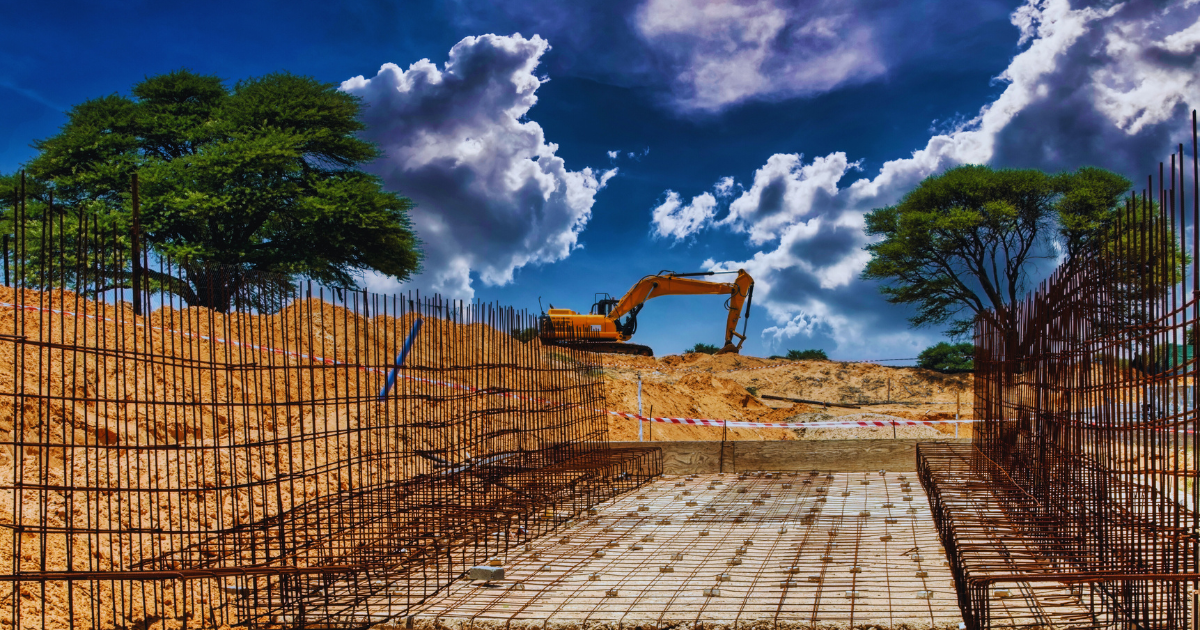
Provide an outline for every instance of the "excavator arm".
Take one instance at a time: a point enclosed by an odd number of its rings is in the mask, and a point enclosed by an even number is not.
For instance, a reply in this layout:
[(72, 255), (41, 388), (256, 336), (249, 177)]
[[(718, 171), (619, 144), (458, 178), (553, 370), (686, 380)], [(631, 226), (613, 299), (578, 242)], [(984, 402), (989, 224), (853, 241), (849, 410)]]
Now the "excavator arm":
[[(635, 321), (638, 313), (649, 299), (669, 295), (730, 295), (724, 344), (719, 353), (738, 352), (745, 339), (744, 332), (740, 335), (736, 330), (744, 302), (751, 298), (754, 282), (750, 275), (740, 269), (734, 282), (722, 283), (695, 279), (692, 277), (713, 275), (717, 272), (703, 272), (691, 274), (680, 274), (666, 273), (644, 277), (629, 290), (617, 303), (608, 314), (608, 318), (617, 323), (618, 330), (632, 328), (631, 322), (623, 326), (616, 320), (629, 314)], [(735, 346), (732, 339), (736, 336), (739, 340)]]

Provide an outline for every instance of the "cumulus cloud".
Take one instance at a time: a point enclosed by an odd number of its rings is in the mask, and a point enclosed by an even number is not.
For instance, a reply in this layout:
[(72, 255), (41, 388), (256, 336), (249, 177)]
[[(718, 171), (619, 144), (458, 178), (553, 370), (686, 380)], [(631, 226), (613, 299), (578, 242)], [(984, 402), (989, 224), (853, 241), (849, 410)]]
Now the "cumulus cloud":
[[(780, 238), (780, 230), (795, 224), (803, 217), (820, 210), (820, 206), (837, 194), (837, 183), (850, 167), (845, 154), (838, 152), (825, 157), (820, 157), (805, 166), (799, 154), (777, 154), (770, 157), (765, 165), (756, 172), (752, 186), (730, 204), (730, 213), (720, 222), (739, 232), (747, 232), (752, 244), (758, 245)], [(732, 183), (722, 179), (717, 182), (717, 188), (732, 189)]]
[(713, 188), (716, 196), (724, 198), (733, 194), (733, 190), (735, 186), (735, 179), (731, 176), (727, 176), (720, 179)]
[(1171, 138), (1183, 135), (1187, 103), (1200, 103), (1200, 26), (1200, 2), (1176, 2), (1165, 8), (1149, 0), (1136, 0), (1103, 8), (1072, 8), (1068, 0), (1030, 0), (1011, 16), (1025, 47), (999, 78), (1008, 84), (1002, 94), (970, 120), (934, 136), (911, 156), (886, 162), (875, 175), (839, 188), (838, 184), (854, 165), (839, 151), (805, 163), (799, 154), (775, 154), (755, 173), (752, 185), (730, 204), (730, 214), (716, 223), (744, 235), (752, 246), (768, 245), (745, 260), (705, 261), (706, 267), (718, 270), (747, 269), (756, 279), (755, 304), (764, 306), (773, 325), (763, 331), (763, 344), (778, 350), (793, 341), (824, 337), (836, 344), (839, 355), (866, 358), (880, 353), (911, 356), (938, 336), (936, 330), (909, 331), (900, 310), (885, 303), (874, 286), (855, 281), (870, 258), (862, 248), (868, 241), (863, 229), (865, 212), (893, 203), (924, 178), (959, 164), (978, 163), (1059, 170), (1092, 164), (1134, 175), (1144, 172), (1170, 151)]
[[(549, 44), (537, 34), (528, 39), (518, 34), (508, 36), (487, 35), (464, 38), (453, 47), (442, 69), (425, 58), (404, 69), (387, 62), (373, 78), (356, 77), (343, 82), (340, 89), (362, 97), (366, 106), (364, 136), (380, 146), (385, 155), (374, 167), (390, 189), (411, 197), (418, 205), (411, 215), (425, 252), (424, 272), (413, 283), (455, 297), (472, 297), (472, 274), (491, 286), (511, 282), (515, 271), (525, 265), (560, 261), (578, 246), (578, 237), (590, 218), (595, 195), (618, 171), (569, 170), (538, 123), (523, 118), (537, 101), (536, 91), (545, 80), (533, 73)], [(376, 277), (371, 286), (385, 289)]]
[(782, 0), (754, 0), (746, 2), (729, 2), (722, 0), (648, 0), (635, 11), (634, 23), (639, 34), (678, 69), (674, 86), (678, 103), (688, 109), (713, 111), (752, 98), (786, 97), (827, 91), (838, 86), (879, 76), (886, 70), (870, 21), (861, 19), (857, 4), (835, 0), (799, 3)]
[(683, 205), (678, 193), (667, 190), (664, 202), (652, 210), (652, 223), (654, 236), (661, 238), (671, 238), (677, 241), (682, 240), (699, 231), (711, 223), (716, 211), (717, 201), (713, 195), (706, 192), (693, 198), (687, 205)]

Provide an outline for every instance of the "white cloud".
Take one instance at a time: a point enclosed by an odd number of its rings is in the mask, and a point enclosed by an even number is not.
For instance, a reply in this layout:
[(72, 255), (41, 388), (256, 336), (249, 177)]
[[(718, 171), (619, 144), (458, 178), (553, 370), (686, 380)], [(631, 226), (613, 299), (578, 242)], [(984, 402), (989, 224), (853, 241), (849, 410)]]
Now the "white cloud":
[[(537, 35), (527, 39), (518, 34), (510, 36), (485, 35), (465, 38), (453, 47), (442, 70), (425, 58), (410, 65), (407, 71), (392, 63), (384, 64), (374, 78), (355, 77), (342, 83), (341, 89), (365, 99), (365, 138), (379, 144), (385, 155), (374, 167), (390, 188), (412, 198), (418, 205), (411, 215), (426, 255), (423, 272), (412, 284), (455, 297), (472, 297), (472, 272), (488, 285), (511, 283), (515, 271), (523, 266), (562, 260), (577, 246), (579, 235), (589, 221), (595, 195), (616, 173), (616, 169), (598, 173), (590, 169), (568, 170), (554, 143), (547, 142), (538, 123), (522, 119), (537, 101), (536, 91), (545, 80), (533, 72), (550, 46)], [(395, 290), (383, 279), (371, 278), (373, 288)]]
[(714, 217), (717, 204), (716, 198), (711, 194), (706, 192), (693, 198), (687, 205), (683, 205), (680, 196), (675, 191), (666, 191), (666, 197), (662, 204), (652, 209), (652, 223), (654, 235), (660, 238), (671, 238), (677, 241), (682, 240), (708, 226)]
[(619, 155), (619, 151), (617, 150), (611, 150), (606, 152), (608, 153), (607, 154), (610, 159), (615, 160), (617, 159)]
[(825, 92), (838, 86), (879, 76), (886, 70), (869, 21), (861, 18), (861, 7), (839, 0), (796, 3), (783, 0), (753, 0), (735, 3), (724, 0), (647, 0), (635, 12), (634, 25), (639, 35), (657, 53), (669, 60), (677, 69), (673, 88), (676, 102), (685, 109), (713, 111), (753, 98), (776, 98)]
[(853, 165), (838, 151), (805, 164), (798, 154), (775, 154), (755, 173), (753, 185), (731, 204), (729, 215), (717, 223), (746, 235), (751, 245), (772, 244), (745, 260), (705, 261), (706, 268), (725, 270), (744, 268), (756, 279), (755, 304), (763, 306), (774, 325), (763, 330), (763, 345), (778, 349), (819, 336), (831, 339), (841, 356), (867, 358), (909, 357), (939, 336), (935, 330), (909, 331), (900, 310), (886, 304), (873, 285), (855, 282), (870, 258), (862, 248), (868, 241), (863, 229), (865, 212), (894, 203), (924, 178), (964, 162), (1056, 170), (1094, 164), (1135, 176), (1148, 170), (1184, 131), (1185, 104), (1200, 102), (1200, 30), (1196, 2), (1163, 8), (1147, 0), (1134, 0), (1104, 9), (1072, 8), (1067, 0), (1031, 0), (1011, 16), (1028, 48), (1016, 55), (1000, 78), (1008, 84), (1002, 94), (971, 120), (933, 137), (910, 157), (888, 161), (874, 175), (838, 189), (837, 184)]
[[(845, 154), (840, 152), (816, 159), (806, 166), (799, 154), (777, 154), (770, 157), (765, 165), (755, 173), (753, 185), (730, 205), (730, 214), (719, 223), (730, 226), (736, 231), (749, 233), (751, 243), (757, 245), (780, 238), (780, 231), (813, 211), (816, 204), (837, 194), (837, 183), (852, 165), (848, 164)], [(723, 179), (716, 184), (719, 190), (723, 185), (727, 191), (733, 184)]]
[(724, 198), (729, 196), (733, 193), (733, 189), (735, 185), (735, 179), (731, 176), (727, 176), (720, 179), (713, 188), (716, 196)]

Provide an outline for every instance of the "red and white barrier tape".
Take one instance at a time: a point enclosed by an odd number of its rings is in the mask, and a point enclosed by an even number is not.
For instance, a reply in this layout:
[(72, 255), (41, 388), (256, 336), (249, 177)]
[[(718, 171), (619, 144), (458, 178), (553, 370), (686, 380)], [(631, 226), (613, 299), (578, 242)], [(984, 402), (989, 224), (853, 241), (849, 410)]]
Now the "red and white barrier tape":
[(934, 420), (928, 421), (896, 419), (892, 420), (829, 421), (800, 423), (774, 423), (747, 421), (729, 421), (718, 419), (679, 418), (665, 417), (648, 417), (626, 412), (607, 411), (608, 414), (648, 422), (701, 426), (740, 428), (774, 428), (789, 429), (812, 428), (848, 428), (904, 426), (932, 426), (942, 424), (972, 424), (974, 420)]
[(652, 369), (657, 371), (686, 372), (704, 372), (721, 373), (768, 369), (788, 366), (795, 364), (792, 362), (760, 366), (715, 371), (710, 368), (678, 368), (667, 366), (648, 366), (632, 364), (616, 363), (605, 364), (603, 367), (609, 367), (629, 369)]
[[(931, 426), (935, 424), (963, 424), (973, 422), (969, 420), (955, 421), (917, 421), (907, 420), (885, 421), (837, 421), (788, 424), (708, 419), (658, 417), (651, 418), (632, 413), (601, 409), (595, 409), (598, 413), (650, 422), (703, 426), (718, 426), (738, 428), (846, 428), (898, 426)], [(346, 363), (323, 357), (265, 346), (182, 331), (160, 326), (148, 326), (153, 330), (242, 347), (254, 350), (315, 361), (331, 365), (347, 365)], [(144, 323), (132, 322), (85, 313), (81, 314), (66, 310), (26, 305), (19, 308), (26, 311), (54, 313), (64, 315), (146, 327)], [(467, 385), (418, 377), (401, 373), (400, 377), (413, 381), (445, 386), (472, 392), (477, 392), (482, 390)], [(494, 395), (546, 403), (550, 402), (509, 392), (495, 392)], [(359, 370), (388, 374), (385, 369), (360, 366)], [(0, 307), (18, 308), (15, 304), (0, 301)]]

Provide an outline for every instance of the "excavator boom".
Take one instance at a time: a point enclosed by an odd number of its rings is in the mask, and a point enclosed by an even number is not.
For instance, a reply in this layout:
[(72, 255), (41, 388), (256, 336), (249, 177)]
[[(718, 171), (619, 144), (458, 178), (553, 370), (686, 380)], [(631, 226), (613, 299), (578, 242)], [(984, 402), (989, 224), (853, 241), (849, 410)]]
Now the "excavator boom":
[[(729, 295), (724, 345), (717, 353), (738, 353), (745, 339), (744, 332), (740, 335), (736, 329), (745, 302), (748, 316), (754, 281), (744, 270), (738, 270), (736, 279), (732, 282), (715, 282), (699, 279), (695, 276), (711, 276), (718, 272), (703, 272), (691, 274), (678, 274), (667, 272), (644, 277), (619, 300), (599, 299), (589, 314), (583, 314), (567, 309), (555, 309), (552, 305), (549, 313), (541, 318), (539, 335), (543, 343), (589, 347), (598, 351), (638, 354), (651, 354), (648, 347), (625, 343), (636, 331), (636, 317), (648, 300), (667, 295)], [(736, 346), (732, 340), (738, 338)]]

